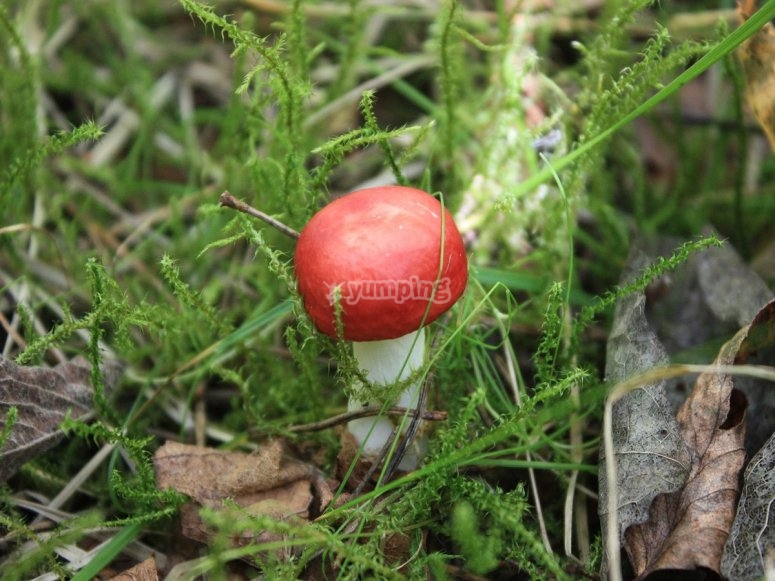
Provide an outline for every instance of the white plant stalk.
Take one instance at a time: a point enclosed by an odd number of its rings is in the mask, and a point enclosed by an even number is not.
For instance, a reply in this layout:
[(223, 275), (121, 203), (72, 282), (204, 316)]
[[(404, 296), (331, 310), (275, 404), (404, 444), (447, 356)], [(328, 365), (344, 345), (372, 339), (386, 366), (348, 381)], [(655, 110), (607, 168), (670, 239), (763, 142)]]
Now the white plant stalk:
[[(423, 365), (425, 357), (425, 338), (424, 327), (416, 331), (394, 339), (353, 343), (353, 352), (359, 367), (364, 373), (367, 379), (376, 387), (383, 386), (386, 391), (397, 382), (405, 380)], [(366, 456), (378, 455), (388, 441), (396, 425), (389, 416), (375, 416), (348, 421), (348, 429), (353, 435)], [(427, 449), (427, 443), (424, 436), (418, 435), (412, 445), (408, 448), (399, 468), (403, 470), (413, 470)], [(411, 383), (394, 402), (387, 402), (390, 406), (395, 405), (415, 410), (419, 399), (420, 380)], [(348, 403), (348, 410), (353, 411), (372, 405), (382, 406), (385, 401), (370, 401), (362, 388), (354, 387)], [(404, 428), (408, 427), (409, 421), (404, 421)]]

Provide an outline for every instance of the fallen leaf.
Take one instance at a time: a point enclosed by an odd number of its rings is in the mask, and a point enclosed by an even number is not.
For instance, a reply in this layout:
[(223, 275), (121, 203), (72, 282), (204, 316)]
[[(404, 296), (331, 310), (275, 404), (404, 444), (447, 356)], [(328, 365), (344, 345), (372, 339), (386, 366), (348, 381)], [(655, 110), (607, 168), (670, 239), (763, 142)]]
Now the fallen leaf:
[[(752, 321), (773, 296), (772, 292), (758, 275), (748, 266), (731, 245), (710, 248), (692, 256), (675, 271), (668, 274), (661, 280), (662, 294), (656, 297), (652, 292), (647, 308), (647, 319), (673, 362), (709, 364), (715, 359), (722, 345)], [(751, 378), (736, 376), (735, 387), (744, 392), (748, 401), (748, 419), (745, 446), (749, 456), (753, 455), (769, 437), (775, 428), (775, 392), (769, 383)], [(675, 414), (685, 400), (689, 387), (683, 377), (668, 380), (666, 390)], [(682, 241), (666, 236), (651, 244), (654, 255), (667, 255)], [(714, 233), (709, 229), (704, 230), (706, 236)], [(760, 355), (765, 357), (769, 354), (762, 351)], [(749, 363), (757, 363), (752, 357)]]
[[(235, 522), (246, 516), (265, 516), (275, 521), (286, 521), (293, 520), (301, 524), (308, 520), (310, 506), (314, 497), (309, 481), (299, 480), (271, 490), (252, 498), (255, 502), (244, 504), (247, 500), (241, 497), (232, 499), (239, 507), (223, 504), (217, 508)], [(199, 512), (202, 505), (190, 503), (180, 509), (181, 533), (187, 538), (205, 544), (209, 543), (212, 538), (213, 532), (201, 518)], [(235, 545), (258, 544), (281, 540), (284, 536), (265, 531), (248, 529), (241, 531), (239, 536), (233, 536), (231, 540)], [(275, 553), (277, 557), (286, 558), (291, 555), (289, 550), (280, 549)]]
[[(724, 551), (721, 573), (729, 578), (741, 581), (760, 579), (771, 569), (770, 558), (775, 550), (775, 515), (772, 510), (772, 505), (775, 500), (775, 434), (771, 436), (751, 459), (746, 468), (736, 514)], [(764, 360), (771, 365), (775, 359), (772, 349), (775, 344), (775, 300), (756, 316), (738, 354), (738, 362), (750, 362), (752, 357), (768, 352), (769, 358)], [(768, 388), (772, 392), (772, 383)]]
[(745, 471), (740, 499), (731, 531), (725, 546), (721, 567), (722, 574), (738, 581), (753, 581), (764, 577), (767, 555), (775, 549), (775, 515), (772, 510), (772, 505), (775, 498), (775, 435), (765, 445), (750, 461)]
[(154, 557), (150, 557), (137, 565), (111, 578), (110, 581), (158, 581), (158, 572)]
[[(643, 578), (657, 571), (705, 569), (719, 573), (723, 549), (735, 515), (740, 473), (744, 464), (749, 412), (755, 426), (754, 435), (769, 437), (775, 427), (775, 413), (768, 413), (775, 398), (773, 386), (744, 377), (702, 373), (688, 398), (674, 388), (679, 382), (667, 383), (667, 395), (673, 399), (672, 412), (664, 407), (665, 386), (661, 382), (634, 391), (615, 404), (612, 417), (614, 450), (617, 469), (617, 518), (620, 543), (629, 556), (634, 571)], [(773, 295), (763, 282), (748, 268), (730, 246), (701, 251), (675, 271), (664, 275), (644, 296), (631, 295), (618, 302), (608, 346), (606, 376), (613, 383), (664, 363), (678, 352), (684, 361), (697, 362), (698, 348), (705, 349), (747, 323), (751, 323), (716, 350), (716, 356), (698, 360), (727, 365), (746, 363), (771, 363), (775, 358), (774, 335), (775, 303), (767, 303)], [(607, 502), (605, 464), (601, 463), (601, 516), (604, 528), (609, 515), (604, 513)], [(628, 268), (639, 271), (651, 260), (640, 255)], [(689, 456), (685, 461), (680, 451), (682, 446)], [(663, 239), (648, 246), (665, 246)], [(676, 241), (668, 241), (666, 247), (675, 248)], [(679, 468), (686, 469), (683, 480)]]
[(253, 454), (226, 451), (172, 442), (165, 443), (154, 455), (157, 483), (161, 489), (172, 488), (187, 495), (202, 505), (217, 506), (223, 498), (242, 498), (251, 503), (250, 495), (277, 488), (313, 475), (313, 467), (288, 457), (281, 440), (273, 440)]
[[(614, 451), (617, 469), (617, 517), (620, 544), (624, 542), (624, 531), (631, 526), (647, 521), (653, 500), (660, 494), (680, 489), (690, 471), (690, 455), (681, 435), (671, 406), (665, 394), (665, 382), (661, 381), (637, 389), (614, 404), (612, 418)], [(606, 363), (606, 381), (613, 385), (627, 377), (666, 363), (669, 357), (646, 319), (645, 308), (646, 300), (643, 294), (632, 293), (617, 302), (612, 329), (608, 339)], [(605, 457), (601, 446), (600, 471), (600, 514), (604, 530), (609, 516), (606, 511), (609, 492), (605, 472)], [(648, 257), (641, 253), (628, 260), (628, 270), (622, 277), (625, 283), (649, 263)]]
[[(687, 360), (685, 353), (690, 352), (689, 361), (707, 363), (713, 361), (721, 345), (745, 325), (749, 324), (756, 314), (772, 297), (772, 292), (762, 280), (743, 260), (731, 245), (726, 244), (720, 247), (712, 247), (693, 255), (676, 270), (666, 274), (658, 281), (663, 290), (659, 296), (651, 294), (647, 310), (648, 320), (673, 361), (677, 355)], [(640, 243), (649, 256), (669, 256), (684, 240), (674, 237), (661, 237)], [(698, 353), (698, 347), (714, 345), (713, 349)], [(712, 229), (704, 228), (703, 236), (715, 235)]]
[[(309, 520), (313, 506), (323, 508), (334, 498), (331, 490), (316, 468), (291, 457), (280, 440), (272, 440), (252, 454), (226, 451), (168, 442), (157, 451), (153, 460), (159, 489), (173, 489), (189, 496), (193, 502), (181, 508), (181, 525), (184, 536), (205, 543), (210, 540), (212, 533), (199, 516), (199, 510), (202, 506), (221, 510), (234, 510), (236, 504), (244, 514), (268, 516), (275, 520), (294, 519)], [(261, 531), (248, 531), (235, 543), (263, 542), (276, 538)], [(227, 498), (232, 506), (225, 506)]]
[[(43, 367), (24, 367), (0, 356), (0, 431), (4, 430), (11, 408), (16, 408), (17, 418), (0, 450), (0, 483), (4, 482), (14, 474), (22, 464), (35, 458), (61, 441), (64, 433), (58, 428), (67, 415), (75, 419), (87, 417), (92, 411), (91, 367), (87, 361), (81, 358), (49, 368)], [(105, 372), (106, 387), (110, 389), (118, 380), (121, 367), (118, 363), (108, 363)]]
[[(697, 254), (693, 260), (700, 292), (707, 307), (714, 317), (722, 322), (732, 324), (738, 329), (751, 323), (772, 297), (772, 292), (763, 281), (743, 260), (731, 245), (724, 246), (711, 248)], [(705, 235), (713, 233), (707, 229)]]
[[(743, 42), (738, 49), (737, 53), (744, 73), (746, 84), (746, 97), (752, 111), (765, 133), (772, 148), (775, 149), (775, 28), (771, 22), (766, 24), (758, 31)], [(741, 24), (747, 20), (756, 10), (756, 0), (740, 0), (738, 4), (738, 14)]]
[[(738, 479), (745, 457), (744, 447), (746, 399), (742, 392), (735, 390), (732, 376), (709, 371), (700, 375), (691, 393), (679, 411), (677, 418), (683, 438), (691, 453), (691, 470), (684, 486), (679, 491), (659, 495), (652, 504), (647, 522), (626, 529), (624, 547), (637, 574), (642, 578), (652, 572), (667, 569), (693, 570), (701, 567), (719, 573), (722, 553), (733, 519), (738, 490)], [(716, 361), (718, 365), (733, 365), (739, 348), (747, 333), (747, 327), (723, 347)]]

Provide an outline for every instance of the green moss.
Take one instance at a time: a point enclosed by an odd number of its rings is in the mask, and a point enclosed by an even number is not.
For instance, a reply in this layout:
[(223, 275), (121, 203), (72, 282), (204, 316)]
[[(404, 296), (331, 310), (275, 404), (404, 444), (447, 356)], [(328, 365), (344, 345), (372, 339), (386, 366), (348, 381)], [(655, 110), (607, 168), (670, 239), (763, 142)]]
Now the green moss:
[[(739, 80), (726, 60), (735, 95), (727, 110), (735, 131), (685, 126), (672, 94), (710, 62), (720, 62), (742, 38), (721, 28), (702, 41), (685, 41), (656, 22), (645, 35), (630, 28), (660, 14), (646, 0), (609, 2), (595, 22), (570, 14), (557, 34), (553, 15), (529, 32), (500, 0), (487, 15), (455, 0), (432, 12), (407, 3), (323, 3), (294, 0), (280, 16), (250, 11), (249, 5), (104, 1), (91, 6), (66, 0), (48, 3), (8, 1), (0, 10), (0, 209), (0, 273), (5, 354), (21, 363), (43, 365), (83, 354), (93, 365), (94, 419), (67, 423), (68, 440), (44, 458), (33, 459), (0, 492), (0, 524), (15, 541), (7, 561), (18, 579), (46, 573), (67, 577), (56, 548), (82, 540), (97, 523), (119, 527), (118, 550), (137, 536), (153, 546), (171, 530), (181, 497), (156, 488), (150, 457), (166, 436), (192, 441), (196, 416), (208, 418), (207, 445), (244, 449), (249, 438), (284, 435), (303, 448), (323, 449), (321, 469), (331, 470), (339, 444), (337, 433), (293, 434), (288, 427), (332, 417), (346, 408), (346, 388), (358, 373), (347, 345), (319, 336), (304, 312), (291, 268), (295, 241), (217, 203), (223, 189), (300, 230), (315, 211), (333, 197), (376, 178), (441, 192), (471, 244), (472, 277), (466, 296), (430, 331), (429, 407), (447, 412), (447, 420), (435, 423), (426, 464), (324, 512), (313, 524), (275, 520), (245, 511), (203, 513), (215, 536), (195, 565), (197, 574), (221, 579), (236, 558), (255, 563), (267, 578), (296, 578), (319, 559), (342, 579), (444, 577), (457, 567), (484, 576), (506, 566), (537, 578), (566, 578), (567, 557), (561, 552), (564, 492), (574, 477), (594, 488), (597, 434), (570, 443), (573, 421), (597, 427), (604, 399), (600, 331), (617, 298), (638, 290), (717, 240), (696, 237), (707, 218), (719, 219), (727, 236), (743, 228), (751, 245), (766, 237), (773, 202), (741, 195), (742, 161), (726, 175), (725, 153), (747, 145)], [(14, 504), (14, 490), (30, 489), (54, 496), (103, 445), (115, 447), (50, 536), (30, 528), (28, 515)], [(686, 233), (695, 239), (624, 287), (615, 284), (634, 230)], [(682, 159), (675, 183), (654, 184), (644, 167), (632, 121), (637, 117), (678, 148)], [(384, 552), (385, 539), (405, 532), (409, 548), (400, 571)], [(545, 118), (529, 123), (525, 81), (537, 82)], [(231, 538), (261, 528), (283, 539), (234, 548)], [(114, 359), (127, 369), (117, 388), (110, 392), (102, 370)], [(532, 143), (555, 128), (561, 136), (554, 151), (539, 156)], [(528, 472), (542, 476), (540, 515)], [(570, 44), (570, 64), (551, 55), (560, 43)], [(0, 437), (5, 442), (16, 418), (8, 413)], [(293, 559), (279, 558), (276, 548), (295, 547)], [(766, 161), (763, 176), (775, 173)]]

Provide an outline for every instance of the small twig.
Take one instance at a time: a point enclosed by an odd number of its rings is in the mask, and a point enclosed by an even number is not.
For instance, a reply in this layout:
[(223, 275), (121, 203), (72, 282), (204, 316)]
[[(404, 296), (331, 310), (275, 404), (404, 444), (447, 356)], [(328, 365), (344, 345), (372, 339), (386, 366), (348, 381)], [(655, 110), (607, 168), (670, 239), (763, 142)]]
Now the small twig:
[(221, 205), (227, 207), (240, 211), (265, 222), (287, 236), (298, 239), (300, 235), (297, 231), (293, 229), (276, 219), (254, 208), (248, 204), (237, 199), (229, 191), (224, 191), (221, 195), (219, 200)]
[[(403, 415), (411, 415), (412, 419), (406, 431), (402, 434), (401, 439), (393, 451), (393, 456), (388, 457), (398, 435), (399, 426), (394, 427), (391, 435), (388, 439), (374, 462), (353, 491), (351, 496), (356, 497), (360, 495), (368, 482), (370, 482), (377, 469), (386, 459), (389, 461), (376, 483), (377, 488), (383, 483), (389, 481), (405, 454), (407, 448), (414, 439), (419, 428), (421, 419), (425, 412), (425, 405), (427, 398), (427, 381), (423, 383), (415, 410), (404, 408)], [(446, 412), (439, 412), (444, 414), (446, 419)]]
[[(336, 415), (317, 422), (293, 426), (288, 427), (289, 432), (297, 433), (317, 431), (325, 429), (360, 418), (379, 415), (381, 410), (381, 406), (370, 406), (361, 409)], [(443, 411), (426, 410), (421, 415), (420, 419), (430, 421), (443, 421), (447, 419), (447, 412)], [(416, 410), (398, 406), (394, 406), (385, 410), (385, 415), (392, 416), (401, 416), (405, 415), (416, 416)]]
[[(425, 408), (427, 398), (428, 382), (423, 382), (419, 395), (417, 406), (414, 410), (409, 410), (411, 418), (410, 422), (392, 456), (382, 477), (378, 482), (378, 485), (389, 480), (402, 460), (409, 446), (414, 440), (419, 430), (423, 416), (428, 412)], [(445, 417), (447, 412), (443, 412)]]

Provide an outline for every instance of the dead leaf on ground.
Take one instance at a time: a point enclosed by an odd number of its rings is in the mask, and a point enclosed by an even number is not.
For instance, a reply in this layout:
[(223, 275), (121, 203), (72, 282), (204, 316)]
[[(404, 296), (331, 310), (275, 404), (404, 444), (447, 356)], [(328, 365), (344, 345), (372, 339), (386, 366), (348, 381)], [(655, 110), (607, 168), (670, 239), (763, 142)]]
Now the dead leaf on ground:
[[(744, 378), (707, 373), (700, 376), (688, 398), (682, 404), (675, 419), (665, 407), (664, 384), (649, 385), (633, 392), (615, 404), (613, 412), (613, 436), (617, 470), (617, 513), (620, 540), (637, 574), (642, 577), (659, 570), (705, 568), (719, 573), (722, 553), (735, 513), (739, 475), (745, 459), (744, 439), (747, 398), (738, 387), (743, 385), (760, 405), (768, 399), (751, 390)], [(754, 320), (721, 348), (715, 360), (720, 366), (741, 363), (761, 352), (760, 322), (772, 319), (773, 303), (762, 306), (772, 295), (759, 279), (751, 279), (730, 247), (705, 251), (675, 273), (679, 289), (662, 289), (655, 300), (668, 302), (667, 307), (655, 321), (653, 308), (646, 309), (644, 296), (628, 296), (618, 303), (608, 347), (606, 374), (608, 382), (615, 382), (665, 362), (666, 354), (654, 324), (668, 326), (667, 341), (674, 350), (696, 347), (691, 341), (707, 342), (730, 325), (738, 324), (746, 315)], [(601, 516), (605, 522), (606, 490), (604, 463), (601, 463)], [(679, 321), (683, 336), (670, 334)], [(661, 295), (680, 289), (679, 295), (664, 299)], [(641, 257), (631, 268), (642, 269), (645, 261)], [(672, 286), (671, 273), (663, 283)], [(772, 433), (772, 422), (765, 427)]]
[(110, 581), (158, 581), (159, 577), (154, 557), (149, 557), (144, 561), (129, 569), (111, 578)]
[[(746, 97), (753, 113), (765, 132), (771, 146), (775, 150), (775, 28), (770, 21), (740, 45), (738, 55), (744, 73), (746, 84)], [(738, 5), (738, 13), (741, 24), (748, 20), (756, 10), (756, 0), (739, 0)]]
[[(64, 436), (59, 426), (68, 414), (75, 419), (86, 417), (92, 410), (93, 389), (91, 385), (91, 366), (85, 359), (79, 358), (52, 368), (42, 367), (24, 367), (0, 356), (0, 431), (4, 430), (11, 408), (16, 408), (18, 417), (0, 451), (0, 483), (4, 482), (14, 474), (22, 464), (33, 459), (57, 444)], [(121, 366), (117, 363), (108, 363), (105, 372), (105, 383), (109, 389), (118, 382)]]
[[(200, 507), (206, 507), (222, 510), (240, 510), (243, 515), (264, 515), (276, 520), (294, 519), (307, 520), (332, 501), (333, 493), (316, 468), (291, 457), (280, 440), (272, 440), (254, 453), (229, 452), (172, 442), (168, 442), (157, 451), (153, 461), (159, 489), (173, 489), (189, 496), (193, 502), (181, 508), (182, 532), (184, 536), (205, 543), (210, 540), (212, 533), (199, 516)], [(264, 542), (277, 538), (261, 531), (248, 532), (238, 542)], [(227, 500), (239, 507), (227, 506)]]
[[(775, 499), (775, 434), (773, 434), (749, 462), (744, 475), (741, 494), (732, 528), (726, 544), (722, 561), (722, 573), (729, 578), (741, 581), (751, 581), (764, 577), (772, 567), (772, 558), (775, 551), (775, 515), (772, 511), (772, 504)], [(775, 301), (772, 301), (755, 319), (745, 341), (741, 346), (737, 361), (746, 363), (763, 352), (770, 354), (769, 363), (775, 361), (772, 350), (775, 345)]]
[[(620, 400), (613, 407), (613, 436), (618, 478), (617, 501), (617, 517), (620, 544), (624, 542), (624, 531), (633, 524), (648, 520), (649, 509), (655, 497), (663, 492), (674, 492), (682, 486), (690, 470), (690, 453), (681, 436), (678, 424), (665, 393), (665, 380), (637, 389)], [(667, 363), (668, 355), (647, 321), (645, 312), (646, 300), (645, 295), (633, 293), (617, 302), (612, 329), (608, 339), (606, 363), (606, 381), (613, 385), (630, 376)], [(600, 504), (602, 526), (604, 530), (609, 516), (606, 511), (609, 492), (605, 475), (605, 456), (601, 447)], [(622, 281), (628, 281), (647, 265), (650, 259), (640, 252), (630, 260)]]
[(775, 551), (775, 516), (772, 512), (772, 504), (775, 497), (775, 435), (765, 445), (751, 460), (746, 469), (739, 504), (733, 525), (725, 546), (721, 571), (724, 576), (740, 581), (753, 581), (764, 577), (768, 556)]
[[(772, 292), (756, 273), (748, 266), (731, 245), (719, 246), (694, 254), (676, 271), (666, 274), (656, 285), (661, 288), (658, 293), (648, 293), (646, 313), (649, 323), (673, 362), (708, 364), (714, 361), (722, 345), (752, 321), (773, 296)], [(748, 400), (750, 420), (747, 425), (745, 446), (749, 456), (756, 452), (775, 429), (775, 391), (768, 382), (737, 376), (734, 386), (745, 393)], [(684, 378), (676, 378), (667, 381), (666, 390), (675, 414), (686, 398), (689, 387)], [(662, 237), (648, 245), (648, 254), (666, 256), (683, 241), (672, 237)], [(704, 235), (713, 234), (712, 230), (706, 229)], [(766, 358), (757, 362), (767, 362)]]
[[(629, 527), (625, 532), (625, 549), (636, 572), (641, 577), (663, 569), (691, 569), (704, 568), (719, 573), (722, 552), (734, 517), (739, 475), (745, 458), (744, 448), (746, 399), (742, 392), (735, 390), (733, 376), (708, 371), (699, 376), (691, 393), (679, 411), (677, 418), (683, 439), (691, 453), (691, 469), (682, 490), (657, 496), (650, 509), (648, 521)], [(716, 361), (717, 365), (730, 365), (734, 363), (739, 347), (748, 332), (747, 327), (723, 347)]]

